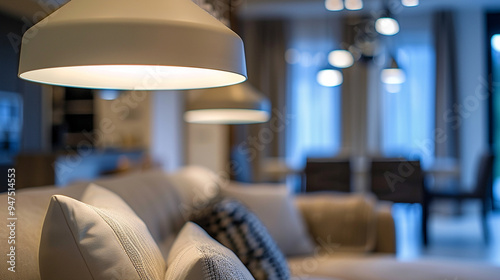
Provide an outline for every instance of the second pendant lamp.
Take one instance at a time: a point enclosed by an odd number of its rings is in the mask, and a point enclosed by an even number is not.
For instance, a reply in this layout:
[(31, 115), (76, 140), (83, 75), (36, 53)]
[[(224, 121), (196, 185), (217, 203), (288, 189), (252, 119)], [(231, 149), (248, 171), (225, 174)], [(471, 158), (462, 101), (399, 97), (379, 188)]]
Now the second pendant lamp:
[(267, 122), (270, 117), (270, 110), (271, 106), (269, 100), (247, 82), (241, 84), (225, 87), (189, 91), (188, 100), (184, 117), (185, 121), (192, 123), (215, 124), (246, 124)]

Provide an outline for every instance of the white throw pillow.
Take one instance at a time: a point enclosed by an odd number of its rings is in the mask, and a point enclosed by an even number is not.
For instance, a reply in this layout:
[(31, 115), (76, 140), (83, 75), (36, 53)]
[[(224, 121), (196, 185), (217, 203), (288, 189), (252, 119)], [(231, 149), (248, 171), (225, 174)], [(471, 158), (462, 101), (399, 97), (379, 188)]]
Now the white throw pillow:
[(163, 279), (166, 268), (165, 263), (157, 246), (144, 223), (124, 201), (116, 194), (91, 183), (86, 190), (82, 198), (83, 202), (61, 195), (52, 196), (46, 215), (42, 231), (39, 254), (39, 262), (41, 279), (60, 280), (72, 279), (115, 280), (123, 279), (132, 280), (152, 280)]
[(245, 184), (233, 183), (222, 189), (222, 195), (234, 198), (240, 201), (256, 214), (257, 216), (267, 228), (270, 234), (276, 242), (284, 255), (289, 256), (312, 254), (314, 251), (314, 245), (307, 231), (303, 220), (294, 203), (292, 196), (284, 185), (260, 184)]
[(187, 166), (169, 175), (168, 174), (168, 179), (178, 191), (181, 197), (180, 208), (183, 217), (187, 220), (192, 212), (202, 209), (215, 197), (219, 194), (219, 177), (213, 172), (206, 168), (198, 166)]
[(201, 228), (197, 225), (191, 222), (187, 222), (179, 234), (171, 249), (167, 262), (168, 269), (165, 276), (165, 280), (200, 280), (204, 279), (209, 280), (217, 279), (224, 280), (252, 280), (254, 279), (250, 273), (234, 253), (213, 239)]

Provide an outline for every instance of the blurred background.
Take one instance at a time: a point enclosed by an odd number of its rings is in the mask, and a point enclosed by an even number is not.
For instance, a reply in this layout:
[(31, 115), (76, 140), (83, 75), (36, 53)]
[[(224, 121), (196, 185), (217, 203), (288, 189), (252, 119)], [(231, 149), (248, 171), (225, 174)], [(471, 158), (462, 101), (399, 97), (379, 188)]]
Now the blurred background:
[[(380, 199), (395, 202), (393, 208), (398, 234), (398, 258), (405, 259), (439, 256), (500, 264), (500, 161), (495, 155), (500, 151), (500, 14), (500, 2), (493, 0), (220, 0), (194, 1), (225, 23), (241, 36), (245, 44), (249, 82), (269, 103), (270, 120), (262, 124), (195, 124), (184, 121), (184, 113), (193, 101), (188, 91), (158, 91), (154, 92), (97, 90), (43, 86), (23, 81), (17, 77), (19, 50), (23, 34), (34, 24), (65, 3), (65, 0), (0, 0), (0, 169), (16, 167), (18, 176), (17, 188), (56, 184), (62, 186), (77, 181), (118, 173), (155, 167), (170, 171), (185, 165), (202, 165), (221, 175), (242, 182), (285, 182), (293, 192), (331, 191), (346, 192), (371, 192)], [(36, 30), (30, 29), (24, 39), (36, 35)]]

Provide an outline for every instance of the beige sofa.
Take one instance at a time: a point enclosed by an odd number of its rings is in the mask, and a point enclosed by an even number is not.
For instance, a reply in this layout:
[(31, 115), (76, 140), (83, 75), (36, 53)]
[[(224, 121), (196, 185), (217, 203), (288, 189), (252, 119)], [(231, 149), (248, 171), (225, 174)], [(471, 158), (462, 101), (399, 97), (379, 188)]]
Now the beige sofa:
[[(427, 279), (431, 280), (460, 279), (499, 279), (500, 268), (486, 265), (439, 261), (428, 262), (424, 261), (402, 262), (395, 259), (395, 231), (389, 205), (380, 205), (373, 198), (364, 196), (323, 194), (319, 195), (296, 197), (295, 201), (312, 238), (316, 243), (316, 248), (312, 254), (304, 256), (287, 256), (293, 279), (344, 279), (348, 280), (361, 279), (366, 280)], [(97, 180), (96, 184), (106, 188), (121, 196), (145, 223), (165, 258), (177, 234), (185, 222), (189, 212), (203, 205), (209, 199), (214, 196), (218, 180), (209, 172), (200, 168), (190, 167), (172, 174), (166, 174), (160, 171), (152, 171), (105, 179)], [(0, 266), (0, 279), (10, 279), (35, 280), (40, 279), (38, 264), (38, 251), (42, 226), (50, 197), (55, 194), (61, 194), (80, 199), (88, 183), (81, 182), (64, 188), (58, 188), (51, 186), (19, 191), (16, 194), (16, 273), (10, 272), (5, 257), (8, 252), (8, 238), (10, 231), (6, 226), (0, 226), (0, 242), (2, 250), (3, 260)], [(6, 207), (2, 207), (0, 218), (5, 224), (8, 218)], [(6, 205), (7, 194), (0, 194), (1, 205)]]

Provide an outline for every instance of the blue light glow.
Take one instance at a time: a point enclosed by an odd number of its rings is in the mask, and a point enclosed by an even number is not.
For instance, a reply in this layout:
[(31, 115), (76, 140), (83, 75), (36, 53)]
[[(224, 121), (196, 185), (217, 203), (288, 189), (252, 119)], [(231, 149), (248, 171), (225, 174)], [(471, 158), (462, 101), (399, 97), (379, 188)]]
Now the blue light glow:
[(497, 35), (493, 35), (491, 39), (491, 45), (493, 49), (497, 52), (500, 52), (500, 34), (495, 34)]

